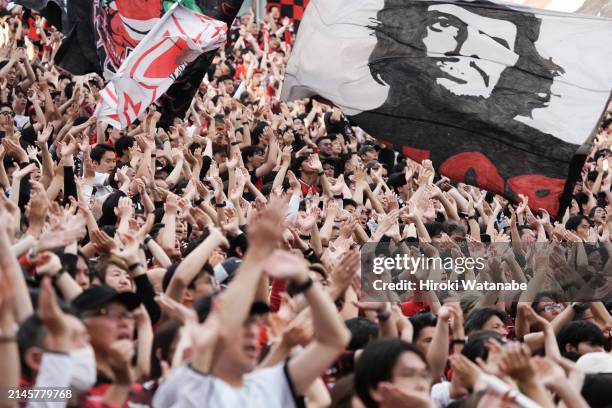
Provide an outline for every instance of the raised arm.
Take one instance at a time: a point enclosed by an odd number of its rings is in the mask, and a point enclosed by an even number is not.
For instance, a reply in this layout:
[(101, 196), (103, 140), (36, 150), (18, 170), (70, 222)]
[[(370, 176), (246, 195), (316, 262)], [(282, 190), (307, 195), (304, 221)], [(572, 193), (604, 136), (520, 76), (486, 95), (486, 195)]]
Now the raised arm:
[(341, 318), (332, 300), (319, 284), (315, 282), (309, 277), (307, 265), (303, 259), (287, 252), (278, 251), (271, 257), (266, 265), (266, 270), (271, 277), (277, 279), (290, 279), (296, 287), (299, 292), (303, 293), (310, 308), (314, 330), (314, 339), (305, 349), (290, 360), (288, 364), (288, 372), (297, 393), (302, 394), (307, 391), (310, 386), (340, 355), (350, 340), (350, 335)]
[(223, 234), (218, 229), (213, 227), (209, 227), (209, 236), (203, 241), (181, 262), (172, 278), (166, 291), (167, 296), (179, 302), (181, 301), (185, 290), (198, 273), (201, 271), (214, 249), (222, 245), (228, 245), (227, 241)]
[(257, 286), (263, 273), (264, 265), (270, 255), (282, 238), (284, 216), (286, 212), (284, 204), (278, 201), (272, 201), (259, 215), (258, 219), (252, 221), (249, 227), (249, 248), (240, 267), (232, 281), (222, 295), (223, 308), (220, 312), (221, 321), (223, 322), (222, 333), (223, 337), (230, 337), (238, 331), (242, 330), (242, 326), (247, 317), (256, 292)]

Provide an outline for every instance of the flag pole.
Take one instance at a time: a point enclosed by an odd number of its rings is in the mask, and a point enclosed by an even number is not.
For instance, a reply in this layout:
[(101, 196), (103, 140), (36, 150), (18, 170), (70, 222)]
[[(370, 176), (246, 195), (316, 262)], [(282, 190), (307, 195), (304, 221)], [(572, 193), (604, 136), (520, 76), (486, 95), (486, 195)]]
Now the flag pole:
[(257, 23), (259, 23), (264, 20), (263, 19), (265, 15), (267, 1), (265, 0), (251, 0), (254, 2), (255, 10), (255, 18)]

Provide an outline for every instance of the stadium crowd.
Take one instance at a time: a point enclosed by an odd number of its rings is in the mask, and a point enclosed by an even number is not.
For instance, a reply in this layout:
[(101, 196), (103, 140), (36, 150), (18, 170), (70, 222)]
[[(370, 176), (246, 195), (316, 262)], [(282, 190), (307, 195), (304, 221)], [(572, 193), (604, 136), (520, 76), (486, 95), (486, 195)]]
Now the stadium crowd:
[[(293, 25), (273, 7), (260, 24), (249, 13), (236, 20), (229, 33), (233, 41), (216, 57), (186, 116), (165, 130), (157, 126), (161, 114), (154, 106), (125, 131), (114, 130), (92, 116), (103, 82), (97, 75), (73, 77), (52, 63), (62, 36), (35, 13), (14, 5), (2, 11), (0, 44), (0, 388), (54, 387), (69, 390), (63, 403), (0, 399), (1, 406), (158, 407), (554, 407), (612, 407), (612, 295), (612, 219), (612, 173), (607, 169), (612, 128), (611, 109), (606, 112), (569, 207), (561, 220), (530, 206), (525, 196), (518, 203), (436, 175), (430, 161), (414, 162), (351, 124), (338, 109), (312, 99), (285, 103), (279, 100), (283, 71), (294, 40)], [(474, 278), (527, 282), (527, 289), (509, 298), (489, 293), (389, 293), (383, 301), (366, 302), (361, 289), (369, 279), (360, 267), (360, 247), (383, 242), (388, 251), (436, 257), (447, 251), (454, 259), (487, 252), (487, 266)], [(456, 271), (428, 270), (422, 272), (438, 280), (456, 279)], [(586, 286), (593, 287), (587, 303), (579, 297)], [(383, 279), (399, 280), (398, 271), (388, 271)]]

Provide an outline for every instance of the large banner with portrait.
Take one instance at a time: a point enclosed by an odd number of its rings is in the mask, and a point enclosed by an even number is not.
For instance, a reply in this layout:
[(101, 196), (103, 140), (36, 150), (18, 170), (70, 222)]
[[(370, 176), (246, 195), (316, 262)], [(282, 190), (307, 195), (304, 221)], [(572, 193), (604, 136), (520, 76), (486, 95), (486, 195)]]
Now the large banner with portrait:
[(583, 164), (585, 148), (600, 119), (612, 90), (612, 71), (608, 62), (612, 60), (612, 20), (598, 17), (539, 10), (484, 1), (366, 0), (355, 1), (312, 0), (305, 14), (288, 66), (282, 93), (284, 99), (294, 99), (318, 95), (336, 104), (357, 124), (373, 136), (402, 149), (405, 155), (416, 160), (431, 159), (441, 174), (516, 199), (518, 193), (528, 195), (530, 205), (557, 214), (560, 200)]

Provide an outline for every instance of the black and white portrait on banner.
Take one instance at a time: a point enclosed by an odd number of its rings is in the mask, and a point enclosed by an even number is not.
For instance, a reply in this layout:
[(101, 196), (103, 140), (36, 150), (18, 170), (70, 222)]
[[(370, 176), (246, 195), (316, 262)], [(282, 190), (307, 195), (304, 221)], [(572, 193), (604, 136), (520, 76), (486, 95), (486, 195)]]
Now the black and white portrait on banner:
[[(603, 55), (611, 56), (612, 25), (609, 20), (579, 17), (551, 12), (535, 13), (532, 9), (502, 5), (488, 1), (370, 0), (344, 2), (315, 0), (306, 14), (294, 53), (289, 63), (284, 95), (290, 97), (320, 95), (341, 106), (354, 122), (374, 136), (404, 149), (405, 154), (416, 159), (430, 158), (442, 174), (515, 198), (517, 192), (529, 195), (531, 201), (554, 212), (570, 170), (570, 163), (578, 149), (592, 133), (608, 98), (612, 81), (611, 72), (585, 72), (583, 62), (601, 63)], [(309, 60), (311, 47), (326, 40), (327, 50), (326, 67), (317, 70)]]

